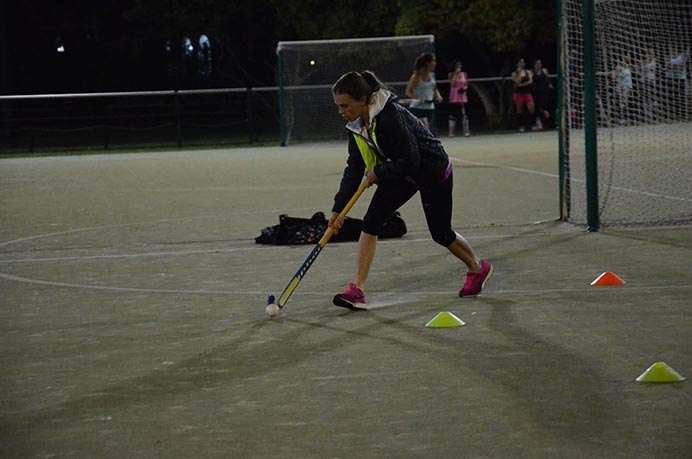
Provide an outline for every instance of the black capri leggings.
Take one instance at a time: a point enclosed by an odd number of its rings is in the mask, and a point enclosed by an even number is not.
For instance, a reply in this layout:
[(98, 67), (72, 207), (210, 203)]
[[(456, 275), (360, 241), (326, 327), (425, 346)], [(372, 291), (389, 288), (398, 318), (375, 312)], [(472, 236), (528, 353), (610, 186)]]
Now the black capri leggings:
[(453, 173), (451, 173), (445, 181), (435, 186), (420, 188), (415, 184), (405, 180), (391, 181), (384, 181), (379, 183), (371, 201), (364, 219), (362, 231), (368, 234), (377, 236), (382, 228), (386, 219), (396, 211), (412, 197), (419, 190), (429, 231), (434, 241), (446, 248), (454, 242), (456, 235), (451, 226), (452, 206)]

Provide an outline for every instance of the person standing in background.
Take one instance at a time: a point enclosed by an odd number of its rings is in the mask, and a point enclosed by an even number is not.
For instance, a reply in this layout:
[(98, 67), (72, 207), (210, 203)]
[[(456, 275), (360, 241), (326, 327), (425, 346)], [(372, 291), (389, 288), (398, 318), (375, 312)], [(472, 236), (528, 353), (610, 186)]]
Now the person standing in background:
[(643, 106), (642, 112), (644, 116), (643, 122), (651, 123), (656, 121), (656, 107), (658, 104), (656, 100), (657, 74), (657, 61), (653, 49), (647, 48), (645, 51), (644, 57), (640, 65), (640, 77), (641, 91), (642, 95), (641, 99)]
[(462, 128), (465, 136), (469, 138), (470, 134), (469, 123), (466, 108), (468, 101), (467, 93), (468, 85), (468, 78), (467, 73), (463, 71), (462, 65), (460, 61), (456, 61), (453, 65), (453, 71), (448, 74), (450, 85), (450, 89), (449, 102), (452, 106), (452, 111), (449, 117), (449, 137), (455, 137), (456, 124), (459, 115), (462, 120)]
[(550, 117), (549, 108), (550, 91), (552, 88), (549, 77), (548, 69), (542, 66), (542, 60), (536, 60), (534, 64), (532, 95), (534, 99), (536, 119), (534, 129), (537, 130), (543, 130), (544, 125)]
[(534, 101), (531, 92), (531, 87), (533, 80), (531, 71), (526, 69), (524, 59), (520, 58), (517, 62), (517, 66), (511, 77), (514, 83), (513, 95), (513, 99), (516, 109), (517, 121), (520, 132), (525, 132), (527, 126), (533, 118), (535, 111)]
[(614, 88), (614, 92), (616, 96), (616, 100), (615, 109), (617, 120), (620, 124), (627, 124), (630, 122), (629, 101), (633, 86), (632, 74), (628, 58), (622, 58), (613, 72)]
[(413, 100), (409, 107), (410, 111), (422, 122), (425, 127), (430, 129), (435, 107), (434, 102), (440, 103), (443, 100), (437, 88), (434, 74), (434, 70), (436, 66), (436, 58), (434, 54), (430, 53), (422, 53), (416, 60), (415, 65), (415, 69), (408, 82), (406, 90), (406, 97)]
[(665, 73), (670, 101), (668, 105), (672, 115), (670, 118), (675, 121), (684, 120), (686, 117), (684, 113), (687, 105), (686, 100), (686, 88), (687, 72), (685, 55), (675, 47), (671, 47), (670, 56), (667, 60)]

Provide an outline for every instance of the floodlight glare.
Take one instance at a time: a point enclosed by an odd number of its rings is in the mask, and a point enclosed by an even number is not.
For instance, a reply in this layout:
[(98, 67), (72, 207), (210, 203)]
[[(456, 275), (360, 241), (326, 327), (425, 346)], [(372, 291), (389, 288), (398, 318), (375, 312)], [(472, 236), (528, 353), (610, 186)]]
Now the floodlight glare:
[(56, 39), (56, 51), (61, 54), (65, 52), (65, 48), (64, 43), (61, 37), (62, 36), (57, 36)]

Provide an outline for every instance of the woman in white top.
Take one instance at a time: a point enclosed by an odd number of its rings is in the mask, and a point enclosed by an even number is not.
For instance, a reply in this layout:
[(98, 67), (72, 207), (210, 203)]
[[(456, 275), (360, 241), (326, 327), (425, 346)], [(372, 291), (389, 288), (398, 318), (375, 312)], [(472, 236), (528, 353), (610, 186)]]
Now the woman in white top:
[(657, 103), (655, 99), (657, 82), (657, 61), (653, 49), (649, 48), (645, 50), (645, 55), (640, 68), (640, 80), (643, 96), (642, 100), (643, 106), (643, 111), (645, 118), (643, 121), (648, 122), (654, 122), (657, 117), (654, 110)]
[(622, 58), (613, 72), (614, 87), (613, 85), (614, 92), (617, 98), (617, 105), (616, 107), (617, 115), (621, 124), (626, 124), (629, 120), (629, 97), (633, 87), (632, 73), (630, 67), (628, 58)]
[(421, 121), (424, 126), (430, 129), (430, 123), (434, 110), (434, 101), (439, 103), (443, 100), (437, 88), (435, 80), (434, 71), (436, 64), (436, 59), (434, 54), (430, 53), (422, 53), (416, 60), (415, 65), (415, 69), (407, 84), (406, 93), (407, 98), (413, 99), (409, 107), (410, 111)]

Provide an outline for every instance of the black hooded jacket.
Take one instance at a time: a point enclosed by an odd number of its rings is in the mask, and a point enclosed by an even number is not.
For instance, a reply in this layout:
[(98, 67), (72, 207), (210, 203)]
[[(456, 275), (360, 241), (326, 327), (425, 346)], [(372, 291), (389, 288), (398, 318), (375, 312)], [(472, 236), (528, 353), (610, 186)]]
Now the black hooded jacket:
[[(395, 96), (390, 96), (381, 111), (374, 117), (376, 146), (376, 151), (382, 162), (373, 169), (380, 181), (405, 180), (410, 181), (421, 187), (430, 187), (440, 183), (449, 165), (449, 158), (439, 140), (409, 111), (397, 103)], [(343, 209), (362, 181), (365, 170), (365, 164), (357, 144), (353, 136), (358, 134), (349, 129), (348, 158), (339, 189), (335, 197), (333, 211), (338, 213)]]

